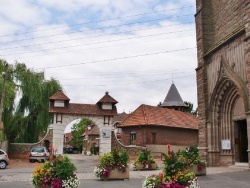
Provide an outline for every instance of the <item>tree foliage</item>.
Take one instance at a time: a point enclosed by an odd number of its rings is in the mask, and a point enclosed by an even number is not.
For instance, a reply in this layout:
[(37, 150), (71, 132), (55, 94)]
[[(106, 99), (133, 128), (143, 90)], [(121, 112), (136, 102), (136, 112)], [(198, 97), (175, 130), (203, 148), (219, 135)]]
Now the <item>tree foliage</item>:
[(82, 136), (85, 131), (89, 125), (91, 125), (92, 122), (90, 120), (86, 119), (81, 119), (79, 123), (77, 123), (73, 124), (72, 128), (70, 129), (72, 130), (71, 133), (73, 137), (73, 139), (71, 143), (73, 145), (79, 147), (77, 148), (82, 148), (83, 146)]
[[(3, 112), (4, 131), (7, 136), (8, 142), (25, 142), (29, 143), (36, 142), (39, 135), (47, 130), (48, 126), (51, 121), (51, 117), (48, 112), (49, 104), (48, 100), (50, 96), (54, 94), (58, 89), (62, 89), (58, 81), (54, 79), (46, 80), (43, 72), (36, 72), (26, 67), (26, 65), (21, 63), (17, 63), (14, 65), (10, 65), (6, 68), (4, 65), (4, 61), (0, 60), (0, 72), (6, 71), (5, 94)], [(3, 83), (3, 79), (1, 77), (0, 81), (1, 87)], [(0, 89), (0, 90), (2, 94), (2, 89)]]
[(190, 102), (184, 101), (184, 102), (188, 107), (189, 108), (185, 109), (185, 112), (188, 112), (196, 116), (198, 115), (198, 109), (197, 107), (194, 111), (193, 108), (193, 104)]

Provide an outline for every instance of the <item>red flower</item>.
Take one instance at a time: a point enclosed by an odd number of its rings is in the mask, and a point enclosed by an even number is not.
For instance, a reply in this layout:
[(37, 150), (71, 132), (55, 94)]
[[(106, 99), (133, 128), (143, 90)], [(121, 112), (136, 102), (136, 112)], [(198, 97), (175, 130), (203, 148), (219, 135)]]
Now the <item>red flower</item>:
[(171, 150), (171, 146), (172, 145), (168, 144), (167, 145), (168, 154), (170, 154)]

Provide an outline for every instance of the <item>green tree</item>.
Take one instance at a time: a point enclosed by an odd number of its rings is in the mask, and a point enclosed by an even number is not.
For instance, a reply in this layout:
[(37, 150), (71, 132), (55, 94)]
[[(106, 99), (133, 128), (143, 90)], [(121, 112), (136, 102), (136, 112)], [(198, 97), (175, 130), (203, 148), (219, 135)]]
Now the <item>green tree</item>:
[[(10, 65), (6, 68), (4, 65), (4, 61), (0, 59), (0, 71), (6, 71), (6, 86), (3, 111), (3, 115), (4, 131), (7, 136), (8, 142), (27, 142), (29, 143), (36, 142), (40, 134), (46, 131), (51, 121), (51, 117), (48, 112), (49, 104), (48, 100), (50, 96), (54, 94), (58, 89), (62, 89), (58, 81), (54, 79), (46, 80), (43, 72), (36, 72), (31, 70), (27, 68), (25, 64), (19, 63), (14, 64), (16, 65)], [(2, 79), (0, 79), (1, 85), (2, 83)]]
[(73, 124), (72, 128), (70, 129), (72, 130), (71, 133), (73, 137), (72, 141), (71, 142), (72, 145), (76, 146), (80, 149), (82, 149), (83, 145), (83, 141), (82, 136), (85, 131), (89, 125), (91, 125), (92, 122), (90, 120), (86, 119), (81, 119), (79, 123), (77, 123)]
[(193, 110), (193, 104), (190, 102), (184, 101), (184, 103), (189, 107), (185, 109), (185, 112), (188, 112), (196, 116), (198, 115), (198, 108), (195, 109), (197, 110)]

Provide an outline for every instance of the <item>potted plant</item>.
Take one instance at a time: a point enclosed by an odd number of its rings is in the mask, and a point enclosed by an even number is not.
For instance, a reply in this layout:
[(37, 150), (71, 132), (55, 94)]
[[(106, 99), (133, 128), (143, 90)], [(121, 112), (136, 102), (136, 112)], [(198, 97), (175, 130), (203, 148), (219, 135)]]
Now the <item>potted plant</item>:
[(185, 158), (186, 162), (187, 168), (188, 171), (192, 171), (195, 172), (196, 175), (205, 175), (206, 173), (206, 163), (201, 157), (199, 153), (199, 149), (194, 145), (193, 145), (185, 150), (180, 151), (180, 155), (181, 155)]
[(162, 154), (164, 158), (164, 166), (165, 164), (163, 171), (157, 175), (151, 175), (147, 176), (142, 185), (143, 188), (171, 188), (175, 187), (182, 188), (199, 188), (198, 180), (194, 172), (191, 172), (186, 169), (186, 161), (184, 157), (178, 152), (171, 151), (171, 149), (170, 145), (167, 145), (167, 153), (162, 153)]
[(142, 149), (139, 154), (137, 158), (133, 164), (133, 170), (154, 170), (159, 168), (156, 162), (155, 161), (155, 160), (151, 154), (151, 152), (146, 148), (142, 148)]
[(50, 160), (45, 162), (45, 163), (38, 166), (36, 166), (31, 178), (31, 184), (37, 188), (43, 188), (41, 187), (51, 188), (49, 187), (58, 188), (76, 188), (78, 187), (80, 183), (78, 178), (75, 173), (76, 169), (75, 165), (73, 164), (67, 156), (57, 156), (56, 157), (55, 152), (52, 148), (51, 150), (52, 154)]
[(101, 180), (118, 179), (129, 179), (129, 170), (128, 166), (129, 156), (127, 152), (125, 151), (120, 151), (116, 149), (114, 149), (110, 152), (105, 153), (101, 156), (100, 157), (100, 164), (99, 164), (95, 167), (94, 172), (95, 176), (101, 179)]

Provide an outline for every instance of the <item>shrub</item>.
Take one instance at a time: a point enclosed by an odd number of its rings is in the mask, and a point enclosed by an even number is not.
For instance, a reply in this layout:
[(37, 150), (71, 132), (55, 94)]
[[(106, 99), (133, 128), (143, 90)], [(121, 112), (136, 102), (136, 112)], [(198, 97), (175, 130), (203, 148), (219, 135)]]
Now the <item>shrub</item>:
[(127, 164), (129, 160), (129, 156), (127, 152), (125, 151), (120, 151), (116, 149), (113, 149), (111, 152), (105, 153), (100, 157), (100, 164), (97, 165), (94, 170), (94, 175), (99, 178), (103, 176), (104, 176), (108, 177), (112, 169), (116, 168), (121, 171), (126, 171)]
[[(197, 155), (197, 150), (194, 148), (188, 149), (185, 151), (181, 151), (175, 152), (171, 151), (171, 146), (167, 144), (167, 153), (161, 153), (164, 157), (164, 162), (165, 166), (164, 167), (163, 172), (158, 175), (153, 175), (146, 177), (146, 178), (143, 182), (142, 187), (145, 188), (153, 188), (157, 187), (162, 188), (199, 188), (198, 180), (197, 179), (194, 172), (190, 172), (186, 169), (188, 162), (187, 162), (190, 158), (199, 160), (197, 159), (201, 159)], [(197, 160), (193, 160), (191, 161), (195, 161)]]
[(67, 156), (61, 157), (63, 156), (57, 156), (53, 155), (52, 159), (50, 161), (46, 161), (45, 163), (35, 167), (35, 169), (32, 175), (31, 180), (32, 185), (37, 186), (49, 186), (55, 188), (63, 188), (61, 187), (75, 188), (79, 186), (79, 181), (75, 173), (76, 169), (76, 168), (72, 162), (71, 164), (71, 162)]

